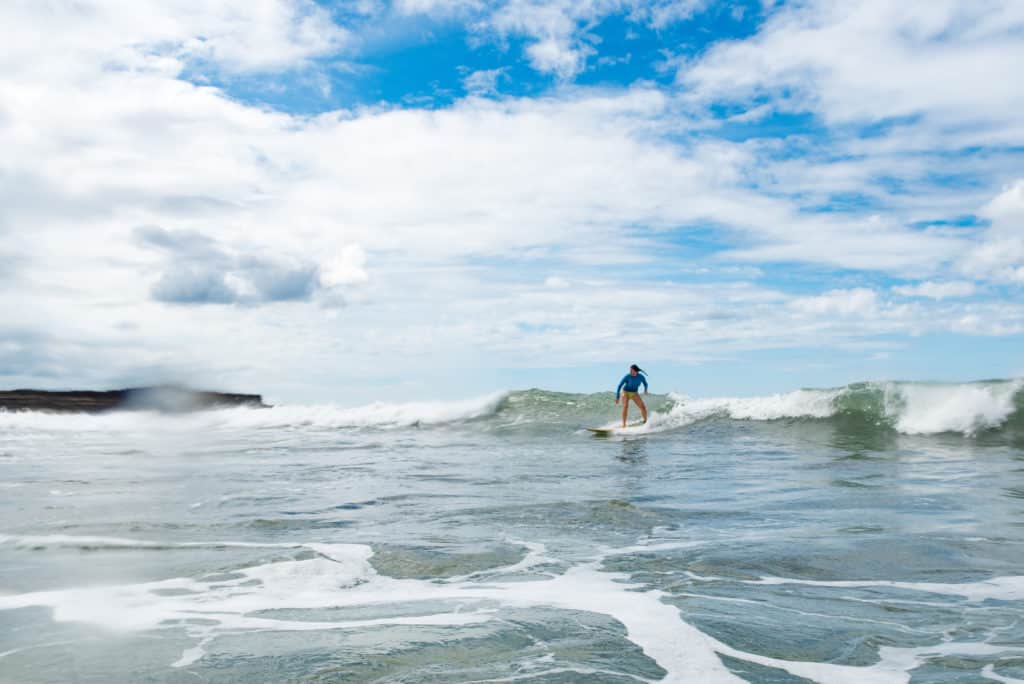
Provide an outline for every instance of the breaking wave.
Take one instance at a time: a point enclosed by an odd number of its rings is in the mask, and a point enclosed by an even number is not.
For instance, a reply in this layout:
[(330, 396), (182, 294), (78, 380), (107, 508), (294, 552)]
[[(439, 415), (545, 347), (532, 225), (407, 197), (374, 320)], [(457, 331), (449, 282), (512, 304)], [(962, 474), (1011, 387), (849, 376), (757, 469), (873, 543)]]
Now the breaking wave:
[(836, 420), (908, 434), (958, 433), (968, 435), (1013, 426), (1024, 427), (1024, 379), (955, 384), (902, 382), (860, 383), (829, 389), (804, 389), (782, 394), (750, 398), (693, 399), (671, 394), (672, 403), (662, 421), (665, 425), (682, 425), (713, 416), (741, 420), (766, 421), (788, 419), (807, 419)]
[[(285, 428), (379, 430), (452, 427), (500, 432), (567, 433), (589, 426), (615, 426), (618, 414), (613, 393), (575, 394), (532, 389), (498, 393), (468, 400), (420, 402), (377, 402), (352, 408), (333, 405), (286, 405), (267, 408), (226, 408), (187, 414), (164, 415), (152, 412), (116, 412), (96, 415), (31, 412), (0, 412), (0, 430), (35, 429), (88, 431), (214, 429), (268, 429)], [(694, 398), (675, 393), (649, 396), (650, 421), (637, 432), (656, 433), (676, 430), (707, 420), (758, 421), (831, 421), (869, 431), (882, 431), (916, 435), (955, 433), (967, 435), (1006, 430), (1024, 434), (1024, 378), (963, 383), (887, 382), (858, 383), (836, 388), (806, 389), (758, 397)]]

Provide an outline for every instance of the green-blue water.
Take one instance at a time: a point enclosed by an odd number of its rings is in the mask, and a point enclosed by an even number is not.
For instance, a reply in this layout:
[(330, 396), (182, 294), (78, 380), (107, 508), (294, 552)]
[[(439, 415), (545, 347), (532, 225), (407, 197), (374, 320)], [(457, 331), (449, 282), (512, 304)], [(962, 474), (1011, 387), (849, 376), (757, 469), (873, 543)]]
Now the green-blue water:
[(650, 397), (653, 418), (644, 430), (599, 439), (580, 428), (616, 422), (611, 395), (566, 395), (533, 390), (461, 403), (221, 410), (187, 415), (129, 412), (101, 416), (0, 413), (0, 682), (719, 682), (1010, 682), (1024, 680), (1024, 436), (1018, 380), (964, 385), (863, 385), (741, 400)]

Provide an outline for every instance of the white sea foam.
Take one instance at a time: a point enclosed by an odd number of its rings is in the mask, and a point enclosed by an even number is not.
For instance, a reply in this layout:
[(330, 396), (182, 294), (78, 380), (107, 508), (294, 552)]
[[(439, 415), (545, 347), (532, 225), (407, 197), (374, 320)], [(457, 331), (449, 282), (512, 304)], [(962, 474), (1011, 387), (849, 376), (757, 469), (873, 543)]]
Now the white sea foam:
[[(204, 657), (206, 645), (220, 633), (256, 630), (296, 631), (363, 628), (378, 625), (424, 625), (457, 627), (493, 620), (500, 612), (496, 606), (564, 608), (608, 615), (624, 625), (627, 637), (667, 671), (666, 682), (741, 682), (720, 660), (722, 655), (782, 670), (813, 681), (840, 684), (884, 684), (910, 681), (909, 672), (932, 656), (947, 654), (995, 656), (1019, 652), (1009, 647), (982, 643), (947, 642), (924, 647), (879, 649), (880, 662), (867, 667), (783, 660), (742, 651), (719, 641), (688, 624), (677, 608), (663, 601), (664, 593), (630, 582), (628, 575), (600, 570), (603, 557), (663, 548), (658, 544), (609, 549), (596, 560), (568, 568), (563, 574), (533, 580), (514, 575), (539, 563), (552, 561), (541, 544), (530, 544), (522, 562), (489, 572), (486, 583), (472, 580), (472, 575), (441, 581), (399, 580), (379, 575), (369, 562), (373, 551), (365, 545), (311, 543), (300, 545), (316, 552), (318, 556), (299, 560), (280, 560), (208, 578), (177, 578), (131, 585), (77, 588), (0, 596), (0, 610), (36, 606), (51, 607), (55, 621), (92, 623), (116, 631), (157, 630), (179, 625), (198, 641), (170, 665), (184, 667)], [(975, 601), (991, 598), (1021, 600), (1023, 577), (1010, 577), (960, 585), (881, 582), (818, 582), (767, 577), (753, 582), (843, 587), (860, 586), (898, 587), (966, 597)], [(386, 617), (320, 621), (284, 618), (269, 612), (278, 609), (355, 609), (391, 605), (398, 614)], [(192, 545), (107, 538), (77, 538), (78, 542), (133, 544), (141, 548)], [(218, 542), (219, 546), (295, 546)], [(65, 544), (71, 538), (50, 538), (46, 543)]]
[[(632, 592), (637, 587), (623, 583), (624, 574), (599, 572), (597, 561), (576, 567), (549, 580), (499, 582), (493, 577), (485, 584), (462, 580), (439, 582), (395, 579), (379, 576), (367, 562), (372, 552), (364, 545), (310, 544), (321, 555), (317, 558), (276, 562), (237, 571), (231, 579), (210, 580), (181, 578), (131, 585), (56, 590), (0, 597), (0, 610), (44, 605), (52, 609), (55, 621), (92, 623), (116, 631), (152, 630), (180, 623), (197, 639), (207, 639), (219, 632), (258, 629), (293, 630), (350, 629), (382, 624), (463, 625), (492, 619), (496, 612), (491, 603), (520, 607), (547, 606), (609, 614), (626, 626), (628, 636), (671, 673), (670, 681), (739, 682), (717, 658), (706, 635), (680, 620), (678, 610), (660, 601), (660, 594)], [(254, 616), (264, 610), (283, 609), (352, 608), (400, 604), (414, 610), (416, 604), (431, 606), (431, 612), (385, 618), (324, 622)], [(201, 644), (185, 650), (175, 664), (190, 664), (202, 656)], [(215, 626), (187, 624), (193, 618), (218, 622)], [(452, 606), (449, 611), (435, 612), (439, 601)], [(530, 551), (540, 555), (540, 547)]]
[(996, 673), (993, 665), (986, 665), (981, 672), (983, 676), (993, 681), (1001, 682), (1004, 684), (1024, 684), (1024, 680), (1010, 677)]

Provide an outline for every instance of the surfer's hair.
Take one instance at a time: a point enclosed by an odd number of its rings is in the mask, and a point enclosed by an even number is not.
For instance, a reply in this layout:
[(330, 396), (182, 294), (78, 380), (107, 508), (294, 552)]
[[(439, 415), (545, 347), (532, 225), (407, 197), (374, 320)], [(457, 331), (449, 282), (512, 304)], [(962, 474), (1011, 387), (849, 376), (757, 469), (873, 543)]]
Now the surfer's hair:
[(635, 370), (639, 373), (646, 373), (645, 371), (640, 368), (637, 364), (632, 364), (630, 367), (631, 370)]

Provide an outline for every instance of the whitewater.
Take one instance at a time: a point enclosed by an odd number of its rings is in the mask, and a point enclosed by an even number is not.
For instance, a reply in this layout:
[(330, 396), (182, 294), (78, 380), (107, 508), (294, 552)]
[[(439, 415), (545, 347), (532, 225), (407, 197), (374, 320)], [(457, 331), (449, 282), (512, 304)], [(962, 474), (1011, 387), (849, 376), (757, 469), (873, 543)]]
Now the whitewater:
[(91, 681), (116, 682), (747, 682), (1024, 682), (1024, 379), (963, 383), (878, 382), (750, 397), (697, 398), (675, 393), (649, 396), (650, 420), (641, 428), (595, 437), (584, 428), (617, 424), (613, 393), (571, 394), (537, 389), (503, 392), (464, 401), (231, 408), (176, 414), (128, 410), (95, 415), (0, 411), (0, 683)]

